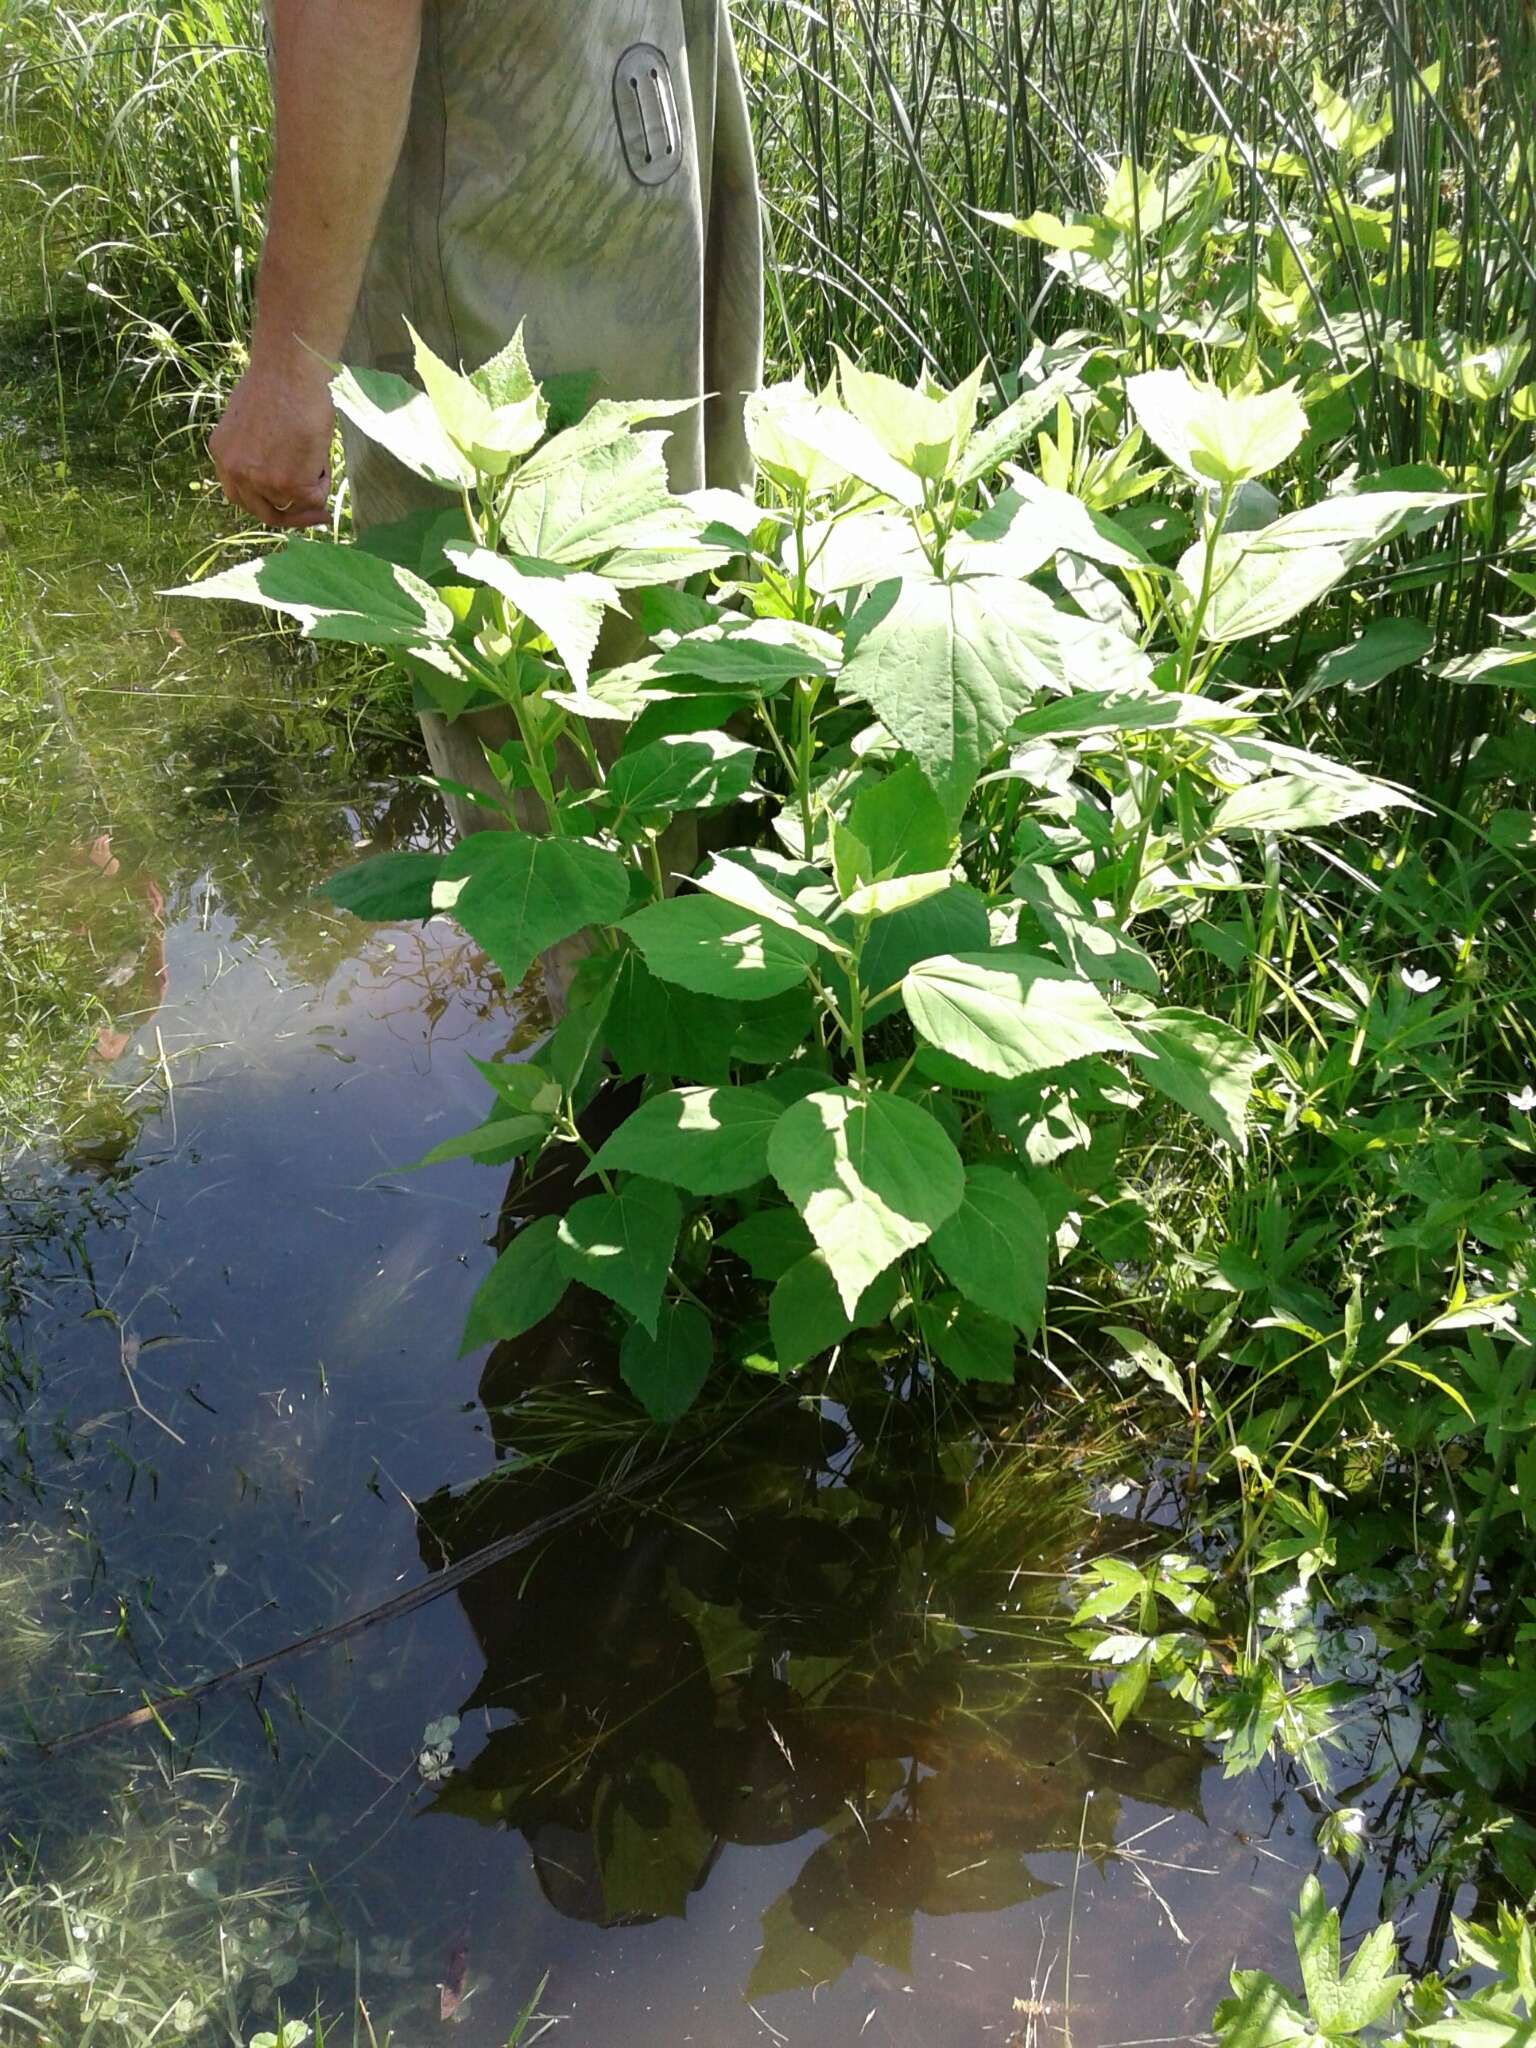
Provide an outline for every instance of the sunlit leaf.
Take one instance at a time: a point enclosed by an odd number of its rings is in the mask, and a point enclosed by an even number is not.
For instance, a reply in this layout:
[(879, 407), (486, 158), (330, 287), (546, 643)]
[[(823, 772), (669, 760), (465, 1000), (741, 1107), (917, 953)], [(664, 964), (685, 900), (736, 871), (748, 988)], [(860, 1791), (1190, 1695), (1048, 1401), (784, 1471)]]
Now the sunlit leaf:
[(1126, 394), (1141, 426), (1164, 454), (1192, 481), (1230, 485), (1267, 474), (1289, 459), (1307, 431), (1307, 416), (1298, 399), (1294, 382), (1255, 395), (1228, 395), (1214, 385), (1198, 383), (1181, 370), (1169, 369), (1141, 373), (1126, 379)]
[(602, 1147), (587, 1172), (608, 1169), (633, 1171), (675, 1184), (700, 1197), (742, 1190), (768, 1175), (768, 1138), (784, 1107), (766, 1088), (745, 1085), (730, 1087), (688, 1087), (654, 1095), (636, 1109)]
[(1096, 1052), (1140, 1049), (1140, 1040), (1112, 1011), (1096, 987), (1056, 964), (1023, 952), (1001, 949), (992, 952), (941, 956), (916, 963), (903, 979), (903, 1001), (916, 1029), (931, 1046), (986, 1073), (1011, 1078), (1047, 1070)]
[(938, 1123), (917, 1105), (881, 1090), (864, 1096), (845, 1089), (830, 1089), (810, 1095), (783, 1113), (769, 1141), (769, 1164), (774, 1176), (800, 1213), (830, 1267), (845, 1308), (851, 1315), (866, 1287), (905, 1251), (919, 1244), (960, 1205), (965, 1175), (958, 1154)]

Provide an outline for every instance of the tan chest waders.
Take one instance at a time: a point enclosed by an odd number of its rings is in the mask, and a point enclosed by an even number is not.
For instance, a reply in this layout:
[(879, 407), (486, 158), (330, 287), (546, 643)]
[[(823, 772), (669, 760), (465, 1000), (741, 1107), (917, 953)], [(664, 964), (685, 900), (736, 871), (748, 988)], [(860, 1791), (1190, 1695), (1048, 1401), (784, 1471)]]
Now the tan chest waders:
[[(745, 487), (751, 478), (742, 425), (742, 395), (760, 382), (762, 334), (761, 220), (748, 113), (724, 0), (424, 0), (421, 49), (406, 139), (371, 252), (346, 360), (410, 374), (407, 318), (445, 360), (471, 368), (499, 349), (521, 322), (534, 374), (595, 372), (594, 397), (671, 399), (713, 394), (703, 406), (672, 420), (668, 456), (673, 488)], [(470, 787), (495, 788), (480, 743), (499, 746), (513, 731), (510, 712), (484, 711), (454, 722), (423, 712), (423, 733), (435, 772)], [(374, 446), (346, 437), (354, 517), (361, 526), (396, 519), (433, 494)], [(452, 799), (455, 827), (467, 832), (497, 821), (488, 809)], [(557, 1007), (570, 963), (549, 961), (545, 975)]]

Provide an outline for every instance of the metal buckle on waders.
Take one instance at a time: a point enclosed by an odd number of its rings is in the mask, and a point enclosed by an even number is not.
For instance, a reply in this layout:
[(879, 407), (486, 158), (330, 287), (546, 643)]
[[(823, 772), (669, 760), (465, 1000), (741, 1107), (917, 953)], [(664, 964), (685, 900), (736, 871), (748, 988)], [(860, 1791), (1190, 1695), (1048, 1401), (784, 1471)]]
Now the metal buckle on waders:
[(642, 42), (631, 46), (620, 58), (614, 76), (614, 102), (621, 141), (629, 170), (637, 182), (652, 186), (664, 183), (674, 175), (683, 162), (683, 137), (667, 56), (654, 45)]

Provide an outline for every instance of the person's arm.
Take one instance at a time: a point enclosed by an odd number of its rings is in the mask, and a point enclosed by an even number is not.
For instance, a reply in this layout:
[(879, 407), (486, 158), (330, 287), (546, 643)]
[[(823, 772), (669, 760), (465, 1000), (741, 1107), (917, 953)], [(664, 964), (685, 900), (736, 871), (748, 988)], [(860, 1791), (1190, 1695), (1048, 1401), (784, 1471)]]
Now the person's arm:
[(326, 520), (332, 423), (328, 364), (339, 357), (354, 310), (369, 250), (404, 136), (418, 53), (423, 0), (274, 0), (275, 159), (266, 237), (260, 264), (248, 367), (233, 391), (208, 446), (226, 498), (273, 527), (306, 527)]

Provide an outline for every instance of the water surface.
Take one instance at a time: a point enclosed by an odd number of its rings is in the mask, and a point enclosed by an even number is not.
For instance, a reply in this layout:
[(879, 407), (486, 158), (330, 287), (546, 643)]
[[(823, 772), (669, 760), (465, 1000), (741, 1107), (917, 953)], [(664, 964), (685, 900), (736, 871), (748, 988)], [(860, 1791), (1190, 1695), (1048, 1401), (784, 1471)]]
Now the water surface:
[[(1322, 1802), (1293, 1766), (1225, 1779), (1218, 1756), (1163, 1716), (1114, 1733), (1066, 1625), (1066, 1578), (1099, 1551), (1167, 1547), (1166, 1510), (1116, 1420), (1056, 1387), (975, 1406), (940, 1395), (872, 1340), (833, 1385), (743, 1385), (692, 1425), (682, 1461), (646, 1433), (614, 1375), (601, 1319), (578, 1316), (491, 1355), (455, 1356), (465, 1306), (492, 1258), (504, 1177), (467, 1163), (407, 1172), (426, 1148), (479, 1118), (484, 1090), (466, 1059), (524, 1046), (539, 1022), (452, 927), (363, 928), (313, 898), (313, 883), (359, 847), (430, 841), (441, 828), (393, 698), (223, 618), (155, 598), (216, 531), (208, 509), (178, 486), (102, 462), (51, 475), (46, 431), (33, 429), (4, 479), (6, 731), (18, 752), (0, 845), (12, 980), (14, 1042), (33, 1077), (32, 1149), (6, 1172), (0, 1559), (30, 1624), (0, 1639), (5, 1829), (59, 1871), (103, 1841), (170, 1871), (203, 1926), (222, 1929), (241, 2011), (349, 2011), (358, 1984), (382, 2038), (500, 2048), (536, 1987), (569, 2046), (779, 2043), (947, 2048), (1071, 2037), (1084, 2047), (1201, 2039), (1234, 1958), (1290, 1976), (1288, 1915), (1305, 1871), (1321, 1867), (1357, 1933), (1426, 1845), (1395, 1770), (1415, 1731), (1388, 1697), (1345, 1728), (1336, 1773), (1383, 1822), (1381, 1850), (1349, 1877), (1313, 1840)], [(137, 1731), (48, 1761), (32, 1739), (69, 1731), (364, 1611), (482, 1546), (616, 1484), (631, 1491), (428, 1606)]]

